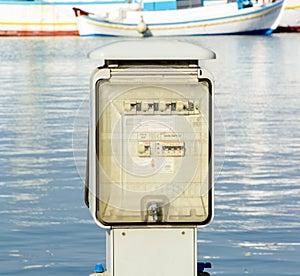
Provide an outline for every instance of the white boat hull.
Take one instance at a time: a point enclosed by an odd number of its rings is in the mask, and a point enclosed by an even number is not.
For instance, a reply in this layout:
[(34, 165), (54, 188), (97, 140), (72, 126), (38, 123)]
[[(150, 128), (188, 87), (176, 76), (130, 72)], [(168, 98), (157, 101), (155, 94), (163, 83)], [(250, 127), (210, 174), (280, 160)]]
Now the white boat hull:
[(83, 9), (87, 9), (96, 12), (101, 12), (101, 10), (109, 11), (121, 6), (126, 5), (123, 0), (119, 2), (114, 0), (107, 0), (106, 2), (99, 0), (101, 1), (81, 2), (54, 2), (32, 1), (0, 1), (0, 36), (35, 36), (78, 35), (77, 23), (72, 9), (74, 6), (78, 6)]
[[(123, 20), (107, 20), (94, 15), (82, 15), (77, 17), (78, 28), (80, 35), (124, 36), (135, 37), (139, 37), (147, 35), (156, 36), (214, 35), (223, 34), (244, 34), (248, 33), (261, 34), (270, 34), (278, 25), (283, 9), (283, 0), (263, 6), (248, 8), (238, 10), (236, 3), (223, 4), (197, 8), (166, 11), (127, 11)], [(142, 34), (137, 31), (137, 25), (139, 24), (141, 16), (148, 27), (148, 31)]]
[(283, 15), (281, 20), (280, 21), (278, 31), (283, 31), (300, 32), (300, 0), (286, 0)]

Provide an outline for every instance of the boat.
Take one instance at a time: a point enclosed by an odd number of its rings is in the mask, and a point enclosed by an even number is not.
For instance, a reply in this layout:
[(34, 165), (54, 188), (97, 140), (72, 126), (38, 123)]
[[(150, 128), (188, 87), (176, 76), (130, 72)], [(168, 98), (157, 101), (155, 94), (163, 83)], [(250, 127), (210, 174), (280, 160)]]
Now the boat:
[(216, 1), (210, 4), (205, 5), (199, 0), (192, 0), (197, 5), (190, 7), (190, 1), (176, 0), (145, 0), (139, 9), (130, 9), (120, 8), (112, 14), (107, 13), (105, 17), (96, 13), (83, 10), (77, 7), (73, 7), (77, 20), (79, 34), (82, 36), (89, 36), (93, 35), (104, 36), (118, 36), (135, 37), (158, 36), (176, 36), (199, 35), (248, 34), (264, 34), (269, 35), (277, 28), (283, 10), (284, 0), (278, 0), (265, 3), (239, 2), (222, 2)]
[(275, 32), (300, 32), (300, 0), (286, 0), (285, 2), (285, 6), (283, 14), (278, 27)]
[(117, 8), (128, 5), (127, 0), (106, 0), (84, 1), (86, 0), (71, 2), (57, 0), (53, 1), (46, 1), (4, 0), (0, 0), (0, 36), (55, 36), (78, 35), (77, 23), (72, 8), (75, 5), (83, 9), (93, 10), (99, 12), (102, 10), (108, 12)]

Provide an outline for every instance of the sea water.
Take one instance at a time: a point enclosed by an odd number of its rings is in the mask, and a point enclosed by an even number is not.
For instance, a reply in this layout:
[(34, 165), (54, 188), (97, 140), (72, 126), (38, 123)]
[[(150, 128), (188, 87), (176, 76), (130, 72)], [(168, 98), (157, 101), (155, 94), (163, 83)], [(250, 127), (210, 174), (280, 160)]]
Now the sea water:
[[(53, 37), (34, 38), (2, 37), (0, 41), (0, 190), (0, 275), (61, 276), (85, 276), (92, 272), (97, 261), (105, 264), (105, 231), (95, 225), (83, 200), (86, 133), (89, 86), (89, 80), (92, 70), (98, 65), (97, 61), (86, 58), (89, 52), (105, 43), (119, 40), (115, 38)], [(210, 271), (211, 275), (226, 275), (230, 276), (253, 275), (259, 276), (300, 275), (300, 112), (300, 34), (274, 34), (270, 36), (225, 36), (177, 38), (204, 46), (216, 52), (217, 60), (206, 61), (202, 64), (211, 71), (215, 80), (215, 130), (216, 134), (215, 149), (216, 153), (215, 192), (215, 219), (208, 227), (198, 230), (198, 261), (211, 262), (213, 267)]]

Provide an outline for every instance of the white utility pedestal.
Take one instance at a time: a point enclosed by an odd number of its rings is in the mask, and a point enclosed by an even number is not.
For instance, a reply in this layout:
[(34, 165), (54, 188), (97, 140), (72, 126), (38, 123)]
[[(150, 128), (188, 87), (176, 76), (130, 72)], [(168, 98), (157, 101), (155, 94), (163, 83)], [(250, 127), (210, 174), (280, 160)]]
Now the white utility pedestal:
[(196, 228), (160, 228), (146, 229), (118, 228), (107, 231), (107, 260), (111, 260), (111, 263), (107, 263), (108, 274), (118, 276), (126, 275), (135, 276), (165, 276), (169, 275), (176, 276), (196, 275), (197, 248), (196, 247)]
[(107, 242), (106, 269), (95, 269), (95, 275), (116, 276), (197, 276), (197, 228), (206, 226), (213, 218), (213, 162), (214, 158), (213, 109), (214, 86), (210, 73), (200, 66), (201, 59), (215, 59), (215, 54), (209, 50), (194, 44), (179, 41), (148, 39), (115, 42), (101, 47), (89, 55), (99, 60), (99, 67), (95, 70), (91, 80), (89, 138), (85, 201), (96, 223), (107, 230)]

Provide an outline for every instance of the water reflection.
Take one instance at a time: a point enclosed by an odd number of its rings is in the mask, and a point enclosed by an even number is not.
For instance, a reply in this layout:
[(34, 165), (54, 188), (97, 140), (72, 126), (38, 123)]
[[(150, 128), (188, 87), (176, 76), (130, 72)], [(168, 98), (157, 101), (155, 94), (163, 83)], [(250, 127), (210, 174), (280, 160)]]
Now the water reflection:
[[(297, 275), (297, 261), (295, 255), (300, 250), (298, 240), (300, 225), (299, 199), (300, 195), (299, 176), (300, 144), (295, 137), (300, 137), (299, 106), (300, 98), (295, 89), (300, 86), (298, 75), (300, 71), (300, 65), (294, 58), (300, 58), (299, 51), (295, 51), (295, 44), (286, 42), (282, 37), (273, 36), (268, 38), (259, 37), (254, 39), (250, 37), (230, 40), (224, 47), (232, 50), (233, 55), (222, 55), (217, 52), (218, 62), (211, 70), (217, 72), (216, 85), (216, 101), (221, 111), (226, 131), (226, 152), (223, 170), (216, 184), (215, 221), (205, 231), (206, 235), (201, 235), (217, 243), (212, 250), (205, 244), (198, 244), (199, 252), (208, 252), (209, 255), (199, 253), (204, 259), (214, 258), (215, 274), (236, 275), (248, 274), (265, 275)], [(273, 268), (279, 259), (283, 268), (279, 271)], [(233, 263), (235, 268), (229, 269), (226, 264)], [(229, 255), (225, 257), (228, 247), (231, 248)], [(297, 36), (292, 38), (297, 40), (299, 45), (300, 41)], [(219, 53), (223, 53), (222, 49), (218, 47)], [(291, 53), (295, 53), (295, 57), (291, 58)]]
[[(109, 39), (79, 38), (34, 38), (26, 40), (11, 38), (0, 41), (1, 66), (0, 71), (0, 145), (1, 149), (0, 162), (0, 213), (2, 224), (1, 245), (4, 263), (2, 271), (5, 275), (42, 275), (89, 275), (95, 262), (105, 262), (104, 232), (95, 226), (83, 202), (83, 181), (85, 173), (85, 160), (87, 131), (89, 80), (90, 73), (95, 66), (94, 61), (87, 61), (85, 54)], [(298, 275), (298, 268), (300, 216), (299, 207), (300, 196), (299, 173), (300, 148), (299, 79), (300, 67), (299, 36), (285, 35), (276, 35), (269, 37), (214, 37), (185, 39), (210, 48), (217, 52), (217, 61), (204, 63), (215, 76), (216, 95), (215, 100), (217, 110), (216, 123), (216, 158), (220, 173), (216, 174), (215, 220), (209, 227), (199, 230), (198, 259), (213, 262), (213, 275)], [(282, 266), (285, 270), (278, 270), (278, 259)], [(220, 135), (222, 128), (227, 135)]]

